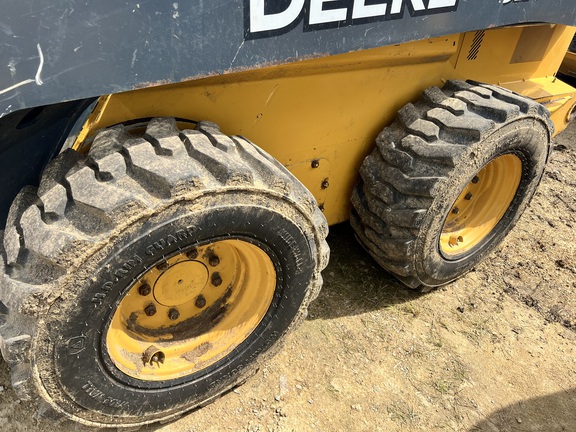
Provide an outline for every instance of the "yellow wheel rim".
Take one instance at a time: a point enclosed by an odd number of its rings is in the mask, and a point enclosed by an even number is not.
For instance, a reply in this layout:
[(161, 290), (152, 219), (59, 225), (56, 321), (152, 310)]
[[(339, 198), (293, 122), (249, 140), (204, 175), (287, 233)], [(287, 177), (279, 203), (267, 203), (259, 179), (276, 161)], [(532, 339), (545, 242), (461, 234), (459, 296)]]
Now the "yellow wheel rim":
[(440, 249), (445, 256), (452, 258), (470, 251), (482, 241), (493, 230), (509, 208), (517, 191), (522, 175), (522, 163), (519, 157), (513, 154), (505, 154), (494, 159), (483, 168), (462, 191), (452, 207), (443, 226), (440, 238)]
[(272, 301), (276, 285), (276, 275), (272, 261), (262, 249), (250, 243), (240, 240), (223, 240), (173, 256), (145, 273), (129, 290), (120, 303), (106, 332), (107, 351), (115, 366), (126, 375), (140, 380), (161, 381), (181, 378), (206, 368), (224, 357), (241, 344), (254, 331), (265, 315)]

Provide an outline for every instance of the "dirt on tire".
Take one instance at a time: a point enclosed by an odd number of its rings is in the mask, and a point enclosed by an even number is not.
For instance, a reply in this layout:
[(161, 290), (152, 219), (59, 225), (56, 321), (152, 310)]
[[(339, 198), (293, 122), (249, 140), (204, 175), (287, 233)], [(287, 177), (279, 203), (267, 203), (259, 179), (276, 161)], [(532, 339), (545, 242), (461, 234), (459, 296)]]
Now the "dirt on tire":
[[(22, 400), (39, 399), (59, 412), (88, 425), (134, 427), (174, 418), (181, 413), (204, 405), (244, 381), (280, 347), (282, 338), (306, 318), (308, 304), (318, 295), (322, 282), (320, 272), (328, 263), (327, 224), (311, 193), (274, 159), (242, 137), (227, 137), (212, 122), (198, 122), (193, 129), (179, 130), (175, 118), (151, 118), (142, 137), (122, 125), (100, 131), (86, 156), (69, 149), (59, 154), (45, 169), (38, 189), (25, 188), (15, 200), (4, 231), (1, 293), (2, 303), (10, 312), (1, 314), (1, 352), (12, 371), (14, 390)], [(168, 275), (182, 264), (214, 269), (197, 285), (186, 276), (167, 284), (168, 290), (189, 289), (192, 297), (184, 302), (181, 290), (168, 300), (158, 301), (158, 279), (147, 279), (149, 274)], [(129, 306), (118, 331), (114, 321), (133, 292), (139, 302)], [(221, 245), (230, 254), (220, 259), (215, 252)], [(163, 379), (152, 379), (162, 364)], [(270, 275), (254, 281), (250, 274)], [(257, 287), (252, 300), (245, 292)], [(226, 265), (234, 269), (226, 280)], [(138, 287), (148, 286), (148, 292), (140, 292)], [(261, 302), (261, 313), (254, 309)]]
[[(361, 180), (352, 193), (353, 209), (350, 220), (358, 238), (375, 260), (409, 287), (425, 291), (457, 279), (476, 265), (502, 241), (521, 215), (532, 197), (543, 174), (548, 155), (553, 127), (548, 110), (534, 101), (497, 86), (455, 80), (446, 82), (442, 88), (432, 87), (424, 91), (419, 101), (405, 105), (398, 113), (396, 120), (382, 131), (376, 139), (376, 148), (365, 159), (360, 168)], [(466, 192), (466, 197), (459, 202), (457, 198)], [(509, 190), (504, 185), (514, 186), (514, 180), (517, 186)], [(480, 236), (482, 229), (488, 230)]]
[[(541, 184), (531, 204), (509, 236), (498, 249), (463, 278), (425, 295), (411, 292), (383, 270), (358, 245), (348, 224), (332, 227), (329, 242), (332, 249), (331, 262), (324, 272), (324, 289), (311, 307), (308, 320), (287, 339), (286, 346), (248, 382), (210, 405), (169, 424), (150, 426), (142, 430), (175, 431), (484, 431), (534, 431), (551, 432), (576, 430), (576, 249), (576, 169), (576, 123), (554, 140), (555, 148)], [(33, 415), (33, 404), (18, 401), (11, 387), (6, 363), (0, 363), (0, 422), (7, 431), (42, 431), (81, 430), (69, 422), (58, 424)]]

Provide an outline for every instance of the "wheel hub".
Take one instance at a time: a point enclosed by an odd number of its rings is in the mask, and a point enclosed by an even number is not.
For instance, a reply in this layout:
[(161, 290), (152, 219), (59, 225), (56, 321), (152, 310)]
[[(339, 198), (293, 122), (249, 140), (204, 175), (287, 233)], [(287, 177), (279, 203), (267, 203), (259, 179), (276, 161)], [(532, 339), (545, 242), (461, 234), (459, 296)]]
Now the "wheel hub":
[(159, 276), (154, 286), (154, 297), (157, 302), (164, 306), (178, 306), (189, 302), (198, 297), (208, 282), (209, 273), (207, 268), (202, 262), (187, 260), (178, 262), (170, 267)]
[(115, 367), (130, 377), (142, 380), (161, 381), (179, 378), (196, 372), (220, 360), (238, 346), (254, 331), (265, 315), (272, 301), (276, 285), (276, 275), (273, 263), (265, 252), (257, 246), (241, 240), (222, 240), (172, 256), (149, 269), (133, 284), (121, 301), (107, 329), (105, 340), (108, 354)]
[(516, 154), (505, 154), (495, 158), (477, 173), (460, 194), (453, 205), (445, 221), (440, 237), (440, 250), (446, 257), (454, 259), (468, 252), (483, 241), (500, 221), (510, 206), (518, 189), (522, 175), (522, 162)]

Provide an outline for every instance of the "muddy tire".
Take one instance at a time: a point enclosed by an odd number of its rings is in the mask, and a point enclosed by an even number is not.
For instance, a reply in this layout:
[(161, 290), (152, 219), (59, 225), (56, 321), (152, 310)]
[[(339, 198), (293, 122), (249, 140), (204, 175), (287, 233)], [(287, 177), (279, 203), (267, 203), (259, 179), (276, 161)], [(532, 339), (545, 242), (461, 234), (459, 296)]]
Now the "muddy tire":
[(408, 286), (425, 290), (447, 283), (466, 273), (501, 242), (514, 225), (528, 204), (541, 178), (549, 153), (553, 128), (548, 111), (540, 104), (501, 88), (472, 82), (448, 81), (442, 90), (434, 87), (425, 91), (421, 100), (414, 104), (408, 104), (399, 111), (396, 121), (379, 134), (375, 150), (365, 160), (360, 169), (361, 180), (353, 192), (351, 222), (360, 241), (377, 262)]
[(243, 381), (278, 348), (281, 340), (305, 318), (309, 304), (317, 295), (323, 282), (320, 273), (328, 261), (327, 224), (310, 193), (279, 163), (243, 138), (224, 136), (213, 123), (200, 122), (194, 130), (179, 131), (173, 119), (152, 119), (140, 136), (128, 133), (122, 125), (99, 132), (87, 156), (68, 150), (57, 157), (46, 169), (38, 189), (25, 188), (12, 206), (3, 240), (3, 278), (0, 287), (1, 349), (13, 373), (13, 386), (22, 399), (38, 398), (57, 412), (81, 423), (97, 426), (134, 426), (172, 418), (190, 409), (202, 406)]

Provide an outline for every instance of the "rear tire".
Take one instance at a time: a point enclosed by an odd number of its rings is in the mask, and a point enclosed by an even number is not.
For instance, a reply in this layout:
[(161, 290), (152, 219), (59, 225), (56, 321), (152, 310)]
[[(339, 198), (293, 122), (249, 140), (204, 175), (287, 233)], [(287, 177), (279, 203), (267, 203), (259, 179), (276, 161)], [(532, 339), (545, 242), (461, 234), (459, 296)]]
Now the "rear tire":
[(4, 325), (0, 328), (3, 354), (12, 367), (14, 386), (22, 397), (39, 397), (60, 413), (81, 423), (101, 427), (139, 425), (172, 418), (207, 403), (242, 382), (279, 348), (279, 342), (305, 318), (309, 304), (317, 295), (323, 282), (320, 273), (328, 261), (327, 224), (310, 193), (279, 163), (243, 138), (224, 136), (213, 123), (200, 122), (194, 130), (178, 131), (174, 119), (153, 119), (140, 137), (128, 134), (122, 125), (100, 132), (86, 157), (68, 149), (48, 166), (37, 191), (27, 188), (19, 196), (11, 210), (3, 244), (5, 268), (0, 299), (8, 309)]
[(377, 139), (377, 147), (364, 161), (360, 170), (361, 180), (353, 192), (351, 222), (361, 243), (379, 263), (409, 287), (424, 290), (447, 283), (463, 275), (500, 244), (527, 206), (542, 176), (549, 152), (553, 126), (547, 110), (540, 104), (501, 88), (485, 84), (448, 81), (443, 89), (431, 88), (425, 91), (422, 99), (401, 109), (395, 122), (383, 130)]

